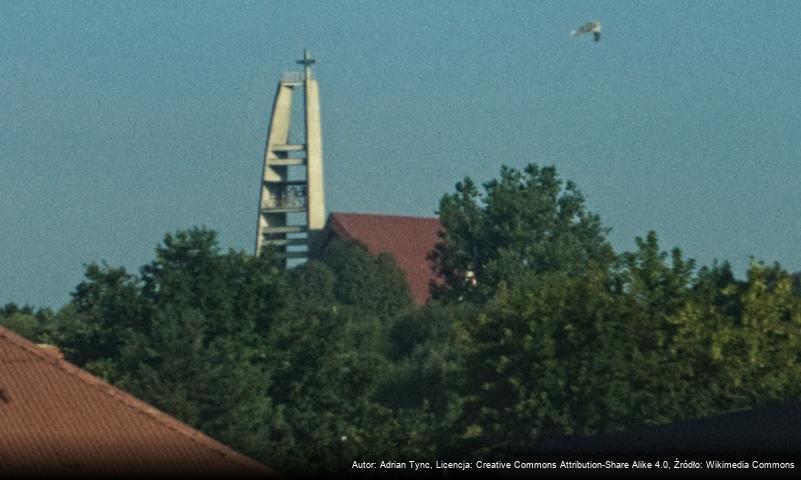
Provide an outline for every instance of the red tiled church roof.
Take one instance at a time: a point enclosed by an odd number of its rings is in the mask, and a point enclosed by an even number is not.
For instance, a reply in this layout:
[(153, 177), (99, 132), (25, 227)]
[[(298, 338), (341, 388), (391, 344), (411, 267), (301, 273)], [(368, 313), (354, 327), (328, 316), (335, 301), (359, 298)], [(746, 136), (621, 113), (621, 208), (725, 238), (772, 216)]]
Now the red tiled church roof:
[(220, 443), (62, 359), (57, 353), (36, 345), (0, 326), (0, 474), (49, 474), (77, 476), (97, 475), (136, 476), (143, 474), (197, 474), (203, 476), (269, 476), (273, 474), (266, 467)]
[(331, 213), (327, 228), (339, 238), (353, 240), (363, 244), (371, 254), (390, 253), (406, 276), (411, 292), (416, 304), (423, 305), (429, 297), (429, 282), (436, 278), (427, 259), (427, 254), (439, 240), (438, 233), (441, 227), (438, 218), (346, 213)]

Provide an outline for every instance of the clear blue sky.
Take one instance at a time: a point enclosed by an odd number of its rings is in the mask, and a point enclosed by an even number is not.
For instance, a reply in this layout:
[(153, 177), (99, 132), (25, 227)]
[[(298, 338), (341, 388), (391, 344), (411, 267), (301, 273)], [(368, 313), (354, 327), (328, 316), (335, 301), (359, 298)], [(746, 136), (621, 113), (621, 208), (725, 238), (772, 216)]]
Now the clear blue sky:
[[(83, 264), (95, 261), (136, 269), (152, 259), (153, 250), (167, 232), (202, 224), (218, 231), (223, 248), (253, 249), (259, 183), (268, 119), (277, 80), (308, 48), (318, 61), (315, 70), (320, 81), (328, 210), (433, 216), (440, 197), (465, 175), (482, 183), (496, 176), (502, 163), (519, 168), (530, 162), (555, 165), (563, 178), (576, 181), (591, 210), (601, 215), (618, 250), (632, 249), (634, 237), (656, 229), (664, 248), (679, 247), (702, 264), (729, 259), (741, 275), (751, 256), (801, 271), (801, 53), (798, 24), (801, 2), (685, 2), (371, 1), (357, 2), (0, 2), (0, 301), (59, 307), (82, 278)], [(605, 35), (597, 45), (588, 37), (570, 38), (569, 31), (594, 18), (602, 21)]]

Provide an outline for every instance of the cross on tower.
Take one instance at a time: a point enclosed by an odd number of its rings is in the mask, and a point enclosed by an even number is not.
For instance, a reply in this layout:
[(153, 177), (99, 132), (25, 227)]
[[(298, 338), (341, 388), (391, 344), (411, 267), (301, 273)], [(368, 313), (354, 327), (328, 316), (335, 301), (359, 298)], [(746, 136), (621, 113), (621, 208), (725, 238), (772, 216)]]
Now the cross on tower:
[(310, 80), (311, 78), (311, 65), (317, 62), (309, 54), (308, 50), (304, 49), (304, 57), (302, 60), (298, 60), (297, 63), (304, 65), (305, 75), (305, 79)]

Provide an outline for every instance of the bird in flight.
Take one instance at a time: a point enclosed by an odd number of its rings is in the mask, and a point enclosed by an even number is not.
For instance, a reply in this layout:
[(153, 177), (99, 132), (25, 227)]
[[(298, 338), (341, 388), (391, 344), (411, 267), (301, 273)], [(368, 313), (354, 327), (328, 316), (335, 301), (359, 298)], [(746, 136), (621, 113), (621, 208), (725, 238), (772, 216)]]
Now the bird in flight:
[(599, 21), (595, 20), (587, 23), (575, 30), (571, 32), (572, 36), (577, 36), (584, 33), (593, 33), (594, 41), (597, 42), (600, 40), (601, 32), (601, 25)]

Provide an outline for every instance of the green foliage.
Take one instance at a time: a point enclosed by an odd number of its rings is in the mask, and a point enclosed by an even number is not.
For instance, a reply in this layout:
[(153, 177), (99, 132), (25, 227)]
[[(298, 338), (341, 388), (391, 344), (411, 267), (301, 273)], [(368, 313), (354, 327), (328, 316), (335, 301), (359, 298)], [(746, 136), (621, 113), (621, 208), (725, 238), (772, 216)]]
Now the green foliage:
[[(317, 259), (287, 271), (268, 253), (255, 257), (237, 251), (221, 252), (214, 232), (199, 228), (167, 234), (151, 262), (134, 275), (122, 268), (90, 264), (70, 303), (56, 312), (8, 304), (0, 312), (0, 323), (35, 341), (58, 344), (68, 359), (218, 439), (284, 473), (349, 472), (352, 460), (489, 458), (528, 449), (538, 442), (562, 435), (591, 434), (698, 417), (801, 398), (801, 276), (754, 262), (744, 280), (737, 280), (727, 262), (699, 269), (677, 249), (662, 251), (654, 231), (636, 240), (636, 250), (615, 255), (598, 217), (585, 211), (583, 198), (572, 182), (561, 183), (554, 168), (530, 165), (522, 171), (506, 168), (480, 192), (468, 177), (440, 201), (440, 217), (446, 232), (431, 258), (446, 282), (433, 292), (439, 300), (415, 310), (403, 275), (390, 256), (371, 256), (361, 244), (333, 240)], [(464, 280), (466, 271), (476, 272), (477, 286)]]
[(36, 310), (31, 306), (27, 304), (21, 307), (14, 303), (7, 303), (0, 311), (0, 325), (4, 326), (18, 334), (38, 343), (52, 343), (53, 327), (53, 312), (49, 309), (40, 309)]
[[(388, 372), (386, 323), (389, 316), (412, 305), (404, 277), (389, 256), (371, 257), (361, 245), (333, 241), (321, 258), (286, 272), (268, 255), (253, 257), (240, 252), (221, 253), (213, 231), (196, 228), (166, 235), (152, 262), (142, 268), (139, 276), (128, 273), (125, 269), (93, 264), (86, 267), (86, 279), (77, 286), (71, 303), (45, 322), (49, 329), (43, 329), (32, 313), (20, 313), (10, 304), (3, 321), (28, 334), (41, 337), (48, 332), (72, 361), (163, 410), (252, 456), (284, 469), (339, 468), (350, 464), (343, 459), (374, 454), (374, 445), (386, 445), (385, 454), (431, 450), (423, 441), (410, 441), (428, 430), (422, 417), (413, 414), (401, 422), (398, 410), (381, 404), (376, 397)], [(380, 421), (385, 428), (375, 428), (374, 421)]]
[[(613, 253), (606, 240), (607, 229), (602, 226), (599, 217), (586, 211), (583, 196), (572, 182), (568, 181), (563, 187), (554, 167), (541, 167), (530, 163), (523, 171), (507, 167), (501, 168), (501, 178), (484, 184), (484, 193), (480, 193), (471, 179), (467, 178), (456, 185), (456, 193), (443, 196), (440, 202), (439, 213), (444, 232), (431, 257), (436, 270), (446, 281), (432, 290), (435, 297), (453, 302), (463, 298), (484, 301), (491, 297), (502, 282), (508, 285), (523, 281), (529, 276), (553, 271), (580, 272), (593, 263), (608, 264), (613, 260)], [(465, 279), (465, 273), (473, 271), (478, 281), (475, 289)]]
[(792, 276), (792, 284), (793, 294), (797, 296), (801, 297), (801, 272), (795, 272)]
[(270, 396), (280, 407), (280, 424), (275, 427), (271, 455), (290, 472), (327, 471), (349, 471), (351, 463), (355, 458), (405, 458), (426, 449), (425, 443), (417, 441), (415, 437), (422, 424), (421, 418), (403, 416), (377, 401), (377, 393), (387, 371), (387, 364), (384, 328), (379, 317), (364, 315), (354, 308), (341, 307), (322, 310), (299, 319), (288, 315), (271, 333), (269, 363), (273, 366), (271, 379)]
[(155, 260), (142, 268), (142, 295), (157, 307), (169, 305), (193, 308), (201, 312), (208, 318), (210, 334), (215, 335), (238, 332), (244, 324), (255, 324), (263, 333), (269, 329), (268, 323), (272, 315), (282, 308), (286, 297), (284, 280), (274, 262), (269, 257), (253, 257), (240, 252), (220, 253), (217, 245), (216, 232), (195, 228), (166, 235), (163, 245), (157, 247)]
[(167, 235), (163, 244), (157, 247), (155, 260), (142, 268), (141, 276), (129, 274), (124, 269), (92, 264), (86, 267), (86, 279), (75, 289), (72, 302), (51, 318), (51, 337), (64, 351), (66, 358), (207, 433), (251, 455), (263, 456), (273, 407), (267, 392), (269, 384), (264, 337), (274, 317), (286, 304), (286, 279), (269, 257), (253, 257), (240, 252), (220, 253), (214, 232), (203, 229), (192, 229)]
[(71, 309), (66, 312), (62, 320), (68, 324), (69, 328), (60, 329), (61, 345), (67, 358), (79, 365), (85, 365), (100, 360), (117, 358), (124, 344), (139, 330), (147, 329), (153, 312), (152, 306), (142, 294), (140, 281), (137, 277), (126, 272), (124, 268), (115, 268), (104, 265), (91, 264), (86, 267), (85, 275), (86, 279), (78, 285), (72, 295)]
[(341, 240), (333, 240), (327, 244), (320, 256), (320, 261), (329, 267), (334, 276), (334, 296), (339, 303), (354, 306), (367, 312), (377, 314), (383, 317), (389, 316), (411, 306), (412, 302), (410, 291), (403, 272), (399, 269), (389, 254), (370, 255), (363, 246), (354, 242)]
[(40, 325), (36, 317), (31, 314), (19, 312), (16, 312), (0, 317), (0, 324), (8, 328), (18, 334), (31, 339), (36, 339), (39, 335)]
[[(692, 301), (670, 321), (676, 326), (676, 338), (672, 347), (675, 359), (682, 359), (680, 365), (694, 393), (693, 404), (684, 409), (700, 415), (745, 408), (772, 402), (801, 398), (801, 361), (797, 353), (801, 347), (801, 300), (792, 292), (792, 277), (777, 267), (770, 268), (754, 263), (749, 270), (747, 282), (741, 284), (734, 282), (726, 284), (717, 296), (725, 301), (713, 302)], [(726, 301), (730, 296), (737, 296), (736, 300)]]
[(290, 295), (290, 310), (304, 312), (308, 310), (313, 311), (318, 308), (335, 305), (339, 303), (335, 294), (336, 277), (333, 271), (324, 263), (314, 260), (310, 260), (305, 263), (294, 268), (287, 272)]
[[(604, 371), (598, 355), (608, 338), (604, 321), (610, 306), (610, 299), (603, 296), (603, 282), (588, 276), (575, 277), (559, 272), (544, 274), (526, 286), (500, 290), (469, 328), (470, 343), (466, 353), (466, 370), (471, 373), (471, 382), (463, 385), (462, 395), (466, 400), (462, 437), (483, 455), (496, 450), (521, 450), (541, 439), (575, 433), (586, 433), (597, 429), (605, 414), (604, 394), (595, 390), (614, 387), (624, 372)], [(599, 374), (605, 377), (606, 383), (594, 381)], [(595, 399), (591, 405), (584, 401), (591, 397)]]
[(669, 315), (676, 312), (686, 300), (689, 293), (695, 265), (694, 260), (684, 260), (681, 250), (677, 248), (673, 249), (670, 256), (671, 264), (667, 264), (668, 253), (660, 251), (656, 232), (650, 231), (645, 239), (636, 237), (637, 251), (632, 253), (623, 253), (620, 257), (620, 261), (623, 265), (623, 275), (627, 291), (638, 302), (652, 314)]
[(236, 334), (214, 335), (210, 333), (209, 323), (202, 313), (194, 309), (169, 306), (155, 315), (151, 328), (138, 343), (128, 345), (118, 363), (126, 367), (124, 374), (116, 381), (120, 386), (158, 407), (207, 432), (224, 442), (237, 445), (239, 449), (254, 455), (263, 455), (272, 409), (267, 392), (268, 382), (262, 359), (265, 355), (256, 336), (244, 324), (243, 331)]
[(388, 355), (389, 360), (387, 380), (383, 382), (378, 392), (378, 397), (381, 403), (397, 410), (411, 412), (410, 416), (423, 422), (417, 433), (426, 445), (431, 445), (438, 458), (458, 458), (465, 453), (459, 450), (463, 446), (455, 440), (460, 433), (464, 400), (461, 394), (464, 384), (472, 382), (471, 372), (465, 369), (464, 355), (467, 338), (466, 328), (475, 321), (480, 309), (469, 303), (442, 305), (434, 303), (417, 310), (407, 311), (393, 318), (388, 329), (389, 348)]

